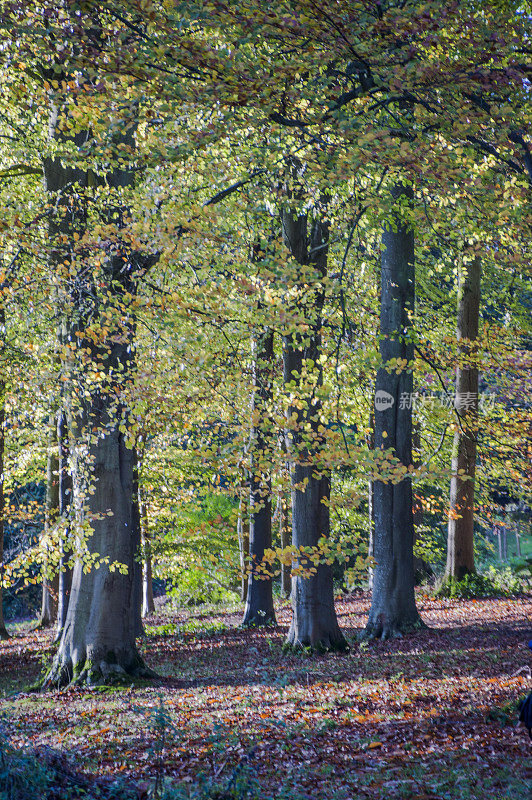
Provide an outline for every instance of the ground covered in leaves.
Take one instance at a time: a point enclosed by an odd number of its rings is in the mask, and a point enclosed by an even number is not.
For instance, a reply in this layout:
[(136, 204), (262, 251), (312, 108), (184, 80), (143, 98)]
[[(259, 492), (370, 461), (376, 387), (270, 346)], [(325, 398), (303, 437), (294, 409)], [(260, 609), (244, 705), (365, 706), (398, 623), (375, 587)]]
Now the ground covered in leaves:
[[(526, 668), (532, 661), (526, 642), (532, 637), (532, 597), (463, 601), (419, 597), (418, 606), (429, 628), (401, 640), (358, 646), (354, 637), (365, 621), (370, 599), (363, 594), (339, 600), (337, 606), (341, 624), (353, 641), (348, 655), (283, 654), (282, 645), (290, 614), (286, 603), (278, 610), (279, 628), (248, 631), (239, 630), (240, 613), (229, 609), (174, 611), (166, 604), (150, 619), (142, 650), (148, 664), (163, 676), (159, 684), (109, 690), (70, 689), (36, 694), (25, 692), (23, 686), (38, 677), (52, 650), (50, 632), (30, 632), (27, 624), (19, 627), (9, 641), (0, 643), (0, 710), (12, 747), (48, 747), (65, 754), (79, 770), (135, 780), (139, 798), (151, 794), (157, 774), (174, 784), (175, 797), (238, 797), (283, 798), (287, 800), (373, 798), (529, 800), (532, 796), (532, 743), (518, 721), (517, 703), (532, 687)], [(214, 791), (214, 783), (226, 789)]]

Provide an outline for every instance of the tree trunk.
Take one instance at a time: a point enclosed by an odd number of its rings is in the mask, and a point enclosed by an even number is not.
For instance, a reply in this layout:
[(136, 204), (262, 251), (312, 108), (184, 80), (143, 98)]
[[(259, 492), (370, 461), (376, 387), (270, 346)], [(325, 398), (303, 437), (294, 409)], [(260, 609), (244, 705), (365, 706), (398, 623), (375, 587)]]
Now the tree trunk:
[(474, 516), (475, 470), (478, 424), (478, 398), (479, 376), (478, 369), (474, 364), (475, 356), (473, 351), (478, 335), (480, 299), (481, 261), (478, 257), (467, 265), (466, 274), (461, 277), (459, 287), (457, 324), (458, 356), (459, 362), (456, 369), (455, 408), (459, 423), (454, 435), (447, 546), (446, 578), (461, 580), (466, 574), (475, 572), (474, 553)]
[[(57, 521), (59, 506), (59, 465), (56, 417), (55, 413), (50, 433), (47, 461), (47, 475), (45, 513), (45, 524), (44, 529), (45, 537), (49, 537), (53, 528)], [(49, 574), (50, 566), (46, 561), (43, 566), (42, 599), (40, 616), (36, 628), (43, 628), (52, 626), (57, 619), (59, 576), (58, 570), (54, 568), (53, 575)]]
[(241, 600), (245, 603), (247, 597), (248, 587), (248, 575), (247, 571), (248, 567), (249, 545), (249, 525), (248, 502), (246, 497), (240, 496), (237, 526), (237, 534), (239, 546), (240, 563), (241, 571)]
[(502, 550), (503, 556), (502, 560), (507, 562), (507, 525), (505, 524), (502, 528)]
[[(110, 562), (85, 572), (82, 560), (76, 560), (66, 622), (48, 684), (61, 684), (73, 681), (96, 683), (142, 673), (142, 662), (136, 648), (137, 618), (135, 611), (135, 549), (132, 531), (134, 526), (132, 497), (134, 460), (132, 451), (127, 447), (114, 415), (109, 409), (106, 397), (93, 397), (87, 418), (91, 431), (99, 433), (98, 439), (88, 447), (93, 466), (91, 478), (84, 472), (81, 425), (75, 427), (76, 439), (74, 455), (74, 501), (78, 524), (89, 521), (92, 531), (87, 542), (88, 552), (108, 558)], [(114, 568), (115, 564), (126, 565), (126, 574)], [(91, 483), (95, 494), (85, 496)]]
[[(9, 636), (4, 621), (3, 608), (4, 548), (4, 515), (5, 511), (4, 488), (4, 459), (5, 437), (5, 393), (6, 389), (4, 381), (0, 381), (0, 639), (5, 641)], [(0, 335), (3, 337), (5, 329), (5, 321), (3, 307), (0, 303)]]
[(243, 622), (243, 626), (267, 626), (276, 624), (273, 597), (272, 565), (263, 564), (264, 552), (272, 547), (271, 470), (271, 426), (270, 417), (273, 398), (272, 392), (273, 332), (272, 328), (264, 328), (254, 339), (252, 425), (250, 449), (251, 455), (250, 484), (249, 541), (250, 569)]
[(58, 599), (56, 627), (56, 641), (59, 641), (66, 621), (72, 578), (72, 567), (70, 563), (71, 553), (71, 526), (70, 522), (72, 483), (70, 470), (68, 462), (69, 456), (69, 446), (65, 412), (62, 407), (58, 412), (57, 427), (58, 451), (58, 510), (62, 528), (58, 569)]
[[(374, 483), (371, 479), (368, 484), (368, 524), (369, 528), (368, 545), (368, 556), (371, 560), (368, 570), (368, 584), (371, 592), (373, 588), (374, 567), (372, 559), (374, 559)], [(373, 450), (375, 446), (375, 423), (373, 412), (370, 416), (369, 426), (370, 432), (367, 441), (370, 449)]]
[(496, 535), (498, 544), (499, 559), (502, 563), (502, 548), (501, 529), (499, 525), (495, 525), (493, 531), (494, 535)]
[(147, 503), (142, 491), (142, 487), (139, 484), (139, 501), (141, 532), (141, 545), (143, 556), (142, 569), (142, 617), (144, 618), (154, 613), (155, 609), (153, 590), (152, 563), (152, 554), (150, 537), (148, 525)]
[[(301, 299), (297, 312), (305, 314), (305, 332), (298, 329), (285, 336), (283, 351), (284, 381), (295, 400), (288, 407), (287, 453), (290, 463), (292, 491), (292, 543), (301, 553), (300, 548), (312, 548), (316, 554), (316, 563), (303, 554), (297, 557), (292, 570), (292, 585), (291, 594), (293, 617), (286, 644), (293, 647), (309, 647), (317, 650), (346, 649), (346, 641), (339, 627), (335, 612), (332, 567), (319, 558), (320, 539), (330, 537), (329, 505), (330, 493), (330, 473), (322, 463), (321, 453), (323, 446), (321, 404), (317, 390), (322, 383), (321, 348), (321, 332), (324, 291), (323, 283), (327, 273), (328, 226), (318, 219), (313, 220), (310, 235), (307, 235), (307, 215), (295, 217), (289, 208), (282, 212), (284, 242), (299, 265), (314, 267), (314, 275), (305, 269), (305, 278), (298, 277)], [(303, 377), (303, 365), (309, 376)], [(305, 424), (308, 433), (302, 432)]]
[(144, 559), (142, 549), (142, 527), (140, 506), (139, 485), (138, 458), (137, 450), (135, 446), (134, 451), (134, 481), (132, 495), (132, 527), (131, 534), (133, 538), (132, 544), (134, 556), (134, 575), (133, 612), (135, 616), (135, 634), (136, 638), (145, 637), (145, 632), (142, 613), (143, 597), (143, 565)]
[[(279, 500), (279, 524), (281, 548), (284, 550), (290, 546), (291, 542), (290, 530), (289, 505), (284, 488), (281, 492)], [(281, 563), (281, 592), (283, 597), (289, 598), (291, 593), (291, 587), (292, 581), (290, 564)]]
[[(126, 211), (122, 204), (121, 189), (132, 187), (134, 171), (126, 166), (106, 175), (106, 192), (101, 199), (108, 205), (103, 220), (118, 233), (108, 238), (103, 266), (96, 283), (85, 259), (74, 256), (75, 278), (71, 293), (74, 322), (69, 331), (72, 364), (68, 384), (69, 422), (71, 431), (73, 506), (78, 548), (85, 542), (88, 558), (97, 561), (89, 570), (81, 557), (76, 559), (66, 620), (58, 650), (45, 685), (61, 685), (72, 681), (94, 683), (121, 681), (126, 677), (151, 674), (145, 668), (136, 646), (138, 624), (135, 561), (139, 551), (138, 526), (134, 511), (136, 458), (129, 431), (129, 415), (123, 393), (134, 372), (134, 319), (127, 300), (136, 294), (135, 274), (140, 266), (125, 242), (119, 239)], [(124, 152), (131, 152), (134, 146), (133, 130), (124, 126), (119, 137)], [(46, 175), (51, 176), (64, 173), (60, 159), (49, 161)], [(94, 325), (106, 332), (98, 342), (91, 336)], [(79, 194), (82, 206), (88, 199)]]
[[(398, 203), (394, 209), (394, 220), (384, 228), (381, 268), (380, 356), (382, 364), (377, 373), (375, 399), (375, 451), (391, 449), (393, 455), (408, 469), (412, 463), (412, 407), (413, 379), (412, 366), (414, 351), (411, 335), (411, 319), (414, 309), (415, 288), (414, 255), (414, 233), (401, 217), (401, 207)], [(397, 482), (392, 482), (388, 476), (374, 481), (374, 552), (375, 562), (371, 608), (364, 636), (368, 638), (389, 638), (420, 625), (421, 621), (415, 604), (414, 585), (413, 552), (414, 533), (411, 478), (407, 476)], [(412, 191), (399, 184), (391, 191), (395, 200), (411, 199)], [(390, 359), (401, 359), (409, 365), (399, 373), (385, 369)]]
[[(44, 159), (44, 180), (50, 208), (54, 210), (48, 217), (49, 260), (51, 271), (58, 276), (57, 302), (57, 337), (59, 348), (61, 399), (57, 423), (58, 459), (58, 509), (62, 524), (58, 573), (58, 594), (56, 618), (56, 642), (60, 639), (66, 620), (72, 575), (71, 556), (71, 530), (69, 520), (72, 488), (69, 461), (68, 429), (64, 405), (65, 397), (64, 391), (68, 368), (66, 364), (65, 350), (73, 340), (71, 307), (77, 292), (77, 280), (69, 276), (69, 264), (73, 273), (76, 268), (76, 241), (80, 241), (85, 233), (87, 221), (87, 203), (85, 194), (89, 181), (89, 176), (85, 171), (63, 163), (60, 157)], [(85, 130), (72, 135), (60, 127), (65, 115), (62, 104), (59, 99), (51, 104), (49, 123), (49, 137), (60, 146), (64, 141), (80, 149), (86, 142), (89, 135)]]
[[(414, 554), (414, 577), (416, 585), (420, 585), (425, 578), (434, 578), (434, 573), (430, 564), (421, 557)], [(421, 498), (414, 498), (413, 509), (414, 533), (414, 550), (417, 543), (420, 529), (423, 523), (424, 516), (423, 507), (423, 503)], [(419, 457), (421, 450), (421, 436), (420, 425), (413, 426), (413, 449), (417, 455), (414, 464), (417, 469), (421, 464)]]

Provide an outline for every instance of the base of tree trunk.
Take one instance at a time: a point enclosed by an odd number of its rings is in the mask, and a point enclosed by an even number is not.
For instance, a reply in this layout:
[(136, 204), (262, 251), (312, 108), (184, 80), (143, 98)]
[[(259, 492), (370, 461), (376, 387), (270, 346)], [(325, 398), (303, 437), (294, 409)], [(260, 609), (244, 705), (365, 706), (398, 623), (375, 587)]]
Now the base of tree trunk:
[(240, 626), (244, 628), (261, 627), (276, 627), (277, 624), (275, 614), (274, 612), (268, 613), (261, 612), (255, 613), (245, 613), (244, 618)]
[(349, 652), (349, 645), (345, 637), (337, 624), (330, 630), (326, 631), (322, 629), (313, 629), (304, 627), (299, 629), (292, 623), (283, 647), (283, 652), (296, 651), (294, 652), (307, 651), (321, 653), (333, 651), (340, 652)]
[(153, 601), (147, 605), (143, 605), (141, 613), (141, 616), (143, 619), (147, 618), (151, 616), (155, 613), (155, 606), (153, 602)]
[(10, 636), (5, 627), (0, 627), (0, 640), (6, 640), (10, 638)]
[(359, 635), (359, 641), (388, 640), (396, 638), (401, 638), (405, 635), (423, 629), (429, 629), (419, 616), (416, 620), (408, 621), (385, 620), (381, 619), (368, 621), (366, 627)]
[(129, 685), (136, 679), (156, 679), (161, 677), (146, 666), (140, 656), (136, 656), (128, 663), (123, 665), (111, 658), (94, 662), (86, 659), (75, 664), (71, 660), (54, 663), (50, 671), (39, 686), (43, 690), (63, 687), (73, 685), (100, 686)]
[(446, 571), (443, 577), (441, 585), (443, 585), (453, 581), (457, 581), (458, 582), (464, 579), (468, 575), (472, 575), (476, 574), (476, 569), (470, 569), (464, 566), (460, 566), (462, 567), (457, 568), (452, 571)]
[(34, 631), (47, 629), (55, 625), (55, 620), (51, 620), (46, 617), (40, 617), (35, 624), (32, 629)]

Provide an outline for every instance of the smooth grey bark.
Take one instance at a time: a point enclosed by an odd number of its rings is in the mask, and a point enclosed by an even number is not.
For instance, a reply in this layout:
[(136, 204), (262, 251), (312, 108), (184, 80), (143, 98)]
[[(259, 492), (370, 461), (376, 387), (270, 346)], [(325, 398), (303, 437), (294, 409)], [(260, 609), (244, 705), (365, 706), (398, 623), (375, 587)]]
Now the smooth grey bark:
[[(419, 586), (425, 578), (434, 578), (434, 573), (430, 564), (421, 557), (414, 554), (414, 574), (415, 584)], [(414, 549), (418, 540), (419, 530), (423, 523), (423, 519), (424, 515), (422, 502), (414, 499), (413, 506), (414, 536)], [(413, 448), (418, 454), (421, 449), (421, 432), (419, 424), (413, 427)], [(420, 461), (415, 461), (414, 465), (416, 468), (420, 466)]]
[[(289, 504), (284, 490), (281, 490), (279, 498), (279, 528), (281, 548), (284, 550), (290, 546), (291, 542), (291, 536), (289, 512)], [(283, 562), (281, 565), (281, 592), (283, 597), (290, 598), (292, 581), (291, 572), (291, 565)]]
[(248, 499), (242, 496), (240, 496), (237, 524), (237, 535), (239, 547), (240, 564), (241, 572), (241, 585), (240, 592), (242, 601), (246, 601), (248, 589), (248, 573), (249, 541), (249, 526)]
[(504, 524), (501, 528), (502, 550), (502, 560), (507, 562), (507, 528)]
[[(63, 350), (72, 340), (72, 306), (79, 301), (79, 280), (65, 275), (66, 263), (75, 264), (76, 258), (75, 240), (81, 240), (85, 232), (87, 223), (87, 206), (86, 193), (91, 178), (87, 172), (64, 162), (60, 157), (46, 157), (43, 162), (44, 182), (52, 213), (48, 217), (49, 260), (51, 269), (58, 276), (59, 286), (56, 299), (57, 331), (60, 359), (64, 356)], [(70, 562), (70, 528), (69, 519), (72, 488), (69, 461), (69, 437), (66, 417), (64, 387), (68, 367), (63, 361), (60, 365), (62, 390), (57, 422), (58, 464), (58, 509), (63, 529), (59, 555), (56, 624), (56, 642), (60, 639), (66, 621), (72, 574)], [(58, 98), (50, 104), (48, 136), (60, 146), (65, 143), (79, 149), (86, 143), (89, 135), (87, 131), (81, 131), (71, 135), (60, 127), (65, 118), (62, 101)]]
[(271, 423), (270, 419), (273, 396), (273, 365), (274, 347), (273, 330), (267, 326), (255, 335), (253, 345), (253, 390), (252, 413), (253, 420), (250, 441), (250, 456), (249, 549), (250, 565), (247, 588), (246, 603), (242, 625), (247, 626), (270, 626), (276, 624), (273, 600), (273, 584), (271, 572), (271, 566), (263, 563), (265, 550), (272, 547), (272, 515), (270, 466), (272, 445)]
[(70, 542), (71, 532), (70, 516), (71, 508), (72, 484), (69, 462), (69, 448), (67, 424), (65, 411), (62, 406), (58, 412), (57, 423), (58, 457), (58, 511), (62, 527), (58, 568), (58, 597), (56, 623), (56, 641), (59, 641), (66, 621), (72, 580), (72, 567), (70, 562), (71, 554)]
[[(135, 451), (127, 445), (123, 425), (127, 420), (127, 410), (119, 399), (121, 377), (114, 378), (130, 371), (132, 342), (127, 340), (124, 326), (107, 351), (99, 352), (100, 367), (109, 377), (109, 385), (103, 390), (90, 387), (83, 403), (83, 414), (72, 418), (73, 476), (73, 494), (74, 510), (77, 524), (89, 523), (92, 530), (87, 542), (88, 550), (108, 559), (108, 563), (86, 572), (80, 558), (75, 563), (66, 621), (58, 651), (47, 684), (52, 685), (74, 681), (94, 683), (123, 679), (127, 675), (148, 675), (137, 649), (135, 639), (139, 633), (140, 601), (137, 561), (139, 550), (138, 522), (135, 517)], [(109, 266), (110, 276), (109, 286), (127, 285), (128, 268), (121, 257), (111, 257)], [(80, 346), (90, 347), (89, 341), (79, 337)], [(125, 566), (125, 572), (114, 568), (117, 564)]]
[(146, 554), (143, 563), (143, 583), (142, 606), (142, 616), (143, 618), (155, 613), (155, 607), (153, 589), (153, 572), (152, 559), (150, 547), (150, 541), (147, 537), (144, 541), (144, 546), (146, 550)]
[[(135, 612), (135, 561), (133, 505), (132, 500), (134, 459), (132, 451), (126, 446), (124, 434), (119, 430), (114, 410), (110, 409), (105, 397), (92, 394), (84, 421), (97, 439), (89, 445), (89, 457), (92, 462), (91, 475), (87, 474), (84, 458), (82, 427), (78, 421), (75, 427), (73, 486), (73, 498), (78, 523), (90, 521), (92, 532), (87, 542), (89, 552), (108, 558), (110, 562), (86, 572), (80, 558), (75, 563), (66, 622), (48, 684), (64, 684), (74, 680), (95, 683), (130, 674), (141, 674), (143, 665), (136, 647), (137, 619)], [(127, 572), (111, 571), (110, 565), (125, 565)], [(95, 494), (84, 496), (92, 483)], [(107, 516), (110, 509), (114, 516)]]
[[(4, 486), (4, 460), (5, 438), (5, 395), (6, 387), (4, 382), (0, 380), (0, 640), (4, 640), (10, 637), (5, 624), (3, 612), (3, 589), (2, 585), (4, 574), (4, 519), (5, 509)], [(3, 306), (0, 302), (0, 332), (3, 339), (3, 335), (5, 328), (5, 320)]]
[[(48, 535), (56, 523), (59, 511), (59, 464), (57, 434), (56, 415), (54, 414), (50, 432), (47, 461), (46, 483), (45, 520), (44, 532)], [(51, 627), (56, 621), (57, 617), (59, 574), (56, 568), (53, 574), (49, 574), (49, 565), (45, 563), (42, 584), (42, 592), (41, 611), (37, 624), (37, 628)]]
[(515, 528), (514, 530), (516, 542), (516, 553), (518, 557), (522, 557), (521, 546), (521, 526), (519, 518), (515, 524)]
[(454, 407), (459, 423), (454, 435), (450, 492), (450, 506), (447, 542), (447, 557), (445, 577), (460, 580), (467, 574), (475, 573), (474, 548), (474, 522), (475, 468), (477, 444), (479, 372), (474, 363), (474, 344), (478, 337), (481, 282), (481, 259), (477, 257), (464, 267), (464, 274), (460, 277), (458, 291), (457, 335), (458, 345), (458, 363), (456, 369), (455, 398)]
[[(72, 323), (68, 332), (76, 360), (67, 384), (71, 451), (73, 512), (78, 538), (87, 527), (86, 544), (89, 555), (100, 560), (98, 568), (87, 569), (79, 556), (74, 567), (67, 615), (58, 650), (44, 686), (77, 682), (98, 683), (122, 680), (127, 676), (149, 675), (138, 652), (135, 641), (140, 615), (140, 594), (135, 576), (135, 559), (138, 555), (140, 525), (135, 517), (136, 455), (127, 438), (129, 418), (122, 391), (134, 373), (134, 317), (128, 310), (126, 298), (135, 295), (138, 263), (125, 242), (110, 238), (100, 276), (103, 292), (93, 282), (88, 253), (79, 261), (72, 259), (77, 268), (71, 292)], [(107, 174), (105, 182), (110, 192), (103, 199), (107, 205), (102, 218), (119, 232), (124, 225), (125, 210), (119, 191), (133, 186), (133, 170), (125, 166)], [(105, 341), (98, 345), (87, 333), (87, 328), (103, 319), (111, 328)], [(126, 151), (134, 146), (133, 130), (124, 125), (119, 138)], [(102, 384), (91, 381), (88, 367), (93, 364), (104, 377)], [(56, 159), (48, 165), (48, 175), (61, 174), (61, 163)], [(87, 204), (87, 197), (81, 192), (81, 206)]]
[(139, 483), (138, 493), (139, 501), (141, 540), (141, 548), (143, 557), (142, 562), (142, 609), (141, 614), (143, 618), (147, 617), (155, 612), (155, 608), (153, 590), (153, 578), (152, 555), (151, 541), (149, 532), (148, 521), (147, 505), (142, 488)]
[(137, 449), (135, 447), (134, 452), (134, 466), (133, 477), (134, 483), (132, 497), (132, 526), (131, 535), (133, 540), (134, 556), (134, 575), (133, 612), (135, 616), (135, 628), (136, 638), (145, 636), (142, 611), (143, 599), (143, 564), (142, 539), (142, 526), (140, 505), (138, 461)]
[[(304, 410), (298, 404), (288, 408), (288, 419), (297, 420), (297, 426), (289, 425), (287, 432), (287, 455), (290, 463), (292, 494), (292, 543), (297, 548), (318, 548), (320, 539), (330, 535), (329, 499), (330, 495), (330, 473), (321, 462), (322, 438), (320, 432), (321, 403), (316, 391), (322, 383), (322, 368), (320, 363), (322, 312), (324, 301), (323, 283), (327, 273), (328, 225), (317, 218), (311, 220), (309, 234), (307, 215), (295, 216), (292, 210), (286, 208), (282, 213), (283, 238), (291, 254), (299, 265), (311, 268), (299, 282), (300, 288), (305, 284), (311, 288), (305, 290), (297, 311), (305, 314), (306, 332), (296, 330), (285, 336), (283, 348), (283, 374), (285, 385), (295, 382), (298, 391), (304, 389), (302, 376), (303, 366), (311, 370), (315, 385), (308, 387)], [(303, 574), (292, 573), (291, 597), (293, 616), (286, 643), (290, 647), (309, 647), (317, 650), (346, 649), (346, 641), (339, 627), (334, 606), (333, 576), (331, 566), (320, 562), (316, 565), (301, 554), (294, 565), (303, 569)], [(303, 424), (310, 426), (310, 436), (303, 436)]]
[[(369, 529), (368, 542), (368, 558), (374, 559), (374, 483), (371, 479), (368, 484), (368, 525)], [(374, 414), (370, 414), (369, 426), (370, 432), (367, 438), (367, 442), (370, 449), (374, 449), (375, 445), (375, 425)], [(372, 560), (368, 569), (368, 586), (371, 591), (373, 588), (373, 575), (374, 571), (373, 562)]]
[[(412, 366), (414, 355), (411, 327), (415, 296), (414, 233), (402, 217), (402, 204), (411, 202), (412, 192), (408, 187), (398, 185), (391, 191), (395, 201), (393, 220), (384, 227), (382, 239), (384, 248), (381, 259), (380, 353), (382, 365), (377, 371), (375, 414), (375, 449), (390, 450), (407, 469), (412, 463), (412, 403), (408, 401), (413, 392), (413, 377)], [(394, 483), (387, 478), (374, 480), (374, 559), (372, 601), (367, 625), (363, 635), (367, 638), (390, 638), (422, 624), (415, 604), (413, 554), (414, 530), (412, 500), (412, 483), (409, 475)], [(387, 371), (386, 364), (392, 359), (404, 359), (410, 366), (398, 373), (393, 370)]]

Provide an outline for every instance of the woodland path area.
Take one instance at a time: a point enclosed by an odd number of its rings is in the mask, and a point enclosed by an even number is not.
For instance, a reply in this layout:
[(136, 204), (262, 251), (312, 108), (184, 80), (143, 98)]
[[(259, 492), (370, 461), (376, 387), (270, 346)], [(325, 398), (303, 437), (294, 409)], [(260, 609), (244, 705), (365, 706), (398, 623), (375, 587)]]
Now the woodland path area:
[(50, 632), (30, 632), (25, 623), (9, 641), (0, 643), (0, 706), (14, 745), (58, 748), (75, 760), (76, 768), (101, 773), (128, 775), (148, 788), (154, 780), (154, 754), (161, 736), (153, 717), (161, 699), (166, 712), (164, 774), (190, 788), (191, 798), (201, 772), (207, 780), (228, 781), (240, 761), (248, 789), (261, 791), (251, 797), (286, 798), (379, 798), (529, 800), (532, 783), (531, 745), (526, 731), (517, 723), (517, 702), (529, 690), (531, 681), (523, 668), (531, 663), (527, 645), (531, 630), (532, 597), (463, 601), (417, 597), (421, 615), (431, 628), (399, 640), (360, 647), (352, 642), (367, 617), (369, 597), (360, 593), (337, 601), (339, 622), (353, 644), (349, 654), (287, 655), (281, 651), (289, 620), (289, 605), (279, 608), (277, 628), (251, 631), (238, 630), (240, 614), (229, 609), (174, 612), (162, 605), (149, 622), (142, 650), (149, 662), (163, 676), (160, 685), (108, 690), (70, 689), (39, 694), (24, 693), (23, 686), (39, 676), (43, 652), (51, 653)]

